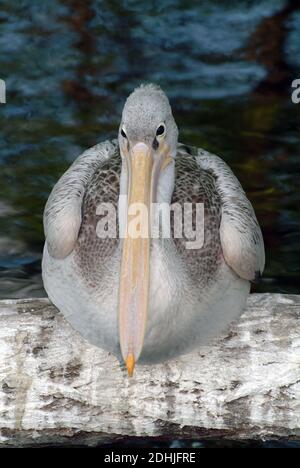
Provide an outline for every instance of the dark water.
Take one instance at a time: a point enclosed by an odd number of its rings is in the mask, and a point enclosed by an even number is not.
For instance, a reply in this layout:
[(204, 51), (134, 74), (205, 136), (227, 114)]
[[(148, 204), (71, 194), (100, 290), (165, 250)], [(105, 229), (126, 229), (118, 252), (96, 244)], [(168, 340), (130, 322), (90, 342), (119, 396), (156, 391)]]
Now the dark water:
[(115, 136), (125, 96), (140, 82), (153, 81), (160, 84), (170, 97), (179, 127), (181, 141), (203, 147), (222, 156), (236, 172), (254, 206), (265, 237), (267, 262), (263, 280), (256, 291), (300, 292), (300, 215), (299, 172), (300, 132), (300, 106), (291, 102), (291, 81), (300, 76), (300, 1), (265, 0), (261, 1), (157, 1), (43, 0), (0, 0), (0, 77), (7, 82), (7, 104), (0, 105), (0, 230), (0, 297), (43, 296), (40, 273), (40, 263), (43, 240), (42, 210), (51, 188), (61, 174), (81, 151), (106, 138)]
[(47, 0), (0, 0), (0, 77), (7, 82), (7, 103), (0, 106), (0, 298), (44, 295), (41, 282), (40, 264), (43, 241), (42, 220), (43, 207), (53, 184), (81, 151), (104, 139), (116, 136), (121, 108), (128, 93), (141, 82), (153, 81), (161, 85), (170, 97), (180, 132), (180, 140), (202, 147), (223, 157), (237, 174), (254, 206), (265, 237), (267, 262), (264, 278), (255, 291), (286, 292), (300, 292), (300, 188), (300, 106), (291, 102), (291, 82), (300, 76), (300, 0), (210, 1), (193, 2), (182, 0), (151, 1)]

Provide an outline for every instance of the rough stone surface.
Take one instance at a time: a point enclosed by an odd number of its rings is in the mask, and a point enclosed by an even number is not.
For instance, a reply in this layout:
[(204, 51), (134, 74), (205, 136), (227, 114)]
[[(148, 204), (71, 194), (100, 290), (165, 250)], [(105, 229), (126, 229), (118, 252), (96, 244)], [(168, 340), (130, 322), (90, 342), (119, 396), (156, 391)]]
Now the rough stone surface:
[(188, 437), (277, 438), (283, 437), (300, 438), (300, 296), (275, 294), (254, 294), (249, 297), (247, 309), (238, 323), (232, 326), (228, 334), (211, 345), (179, 359), (155, 366), (137, 366), (134, 378), (129, 379), (114, 356), (90, 345), (76, 333), (47, 299), (11, 300), (0, 301), (0, 444), (17, 446), (59, 443), (93, 445), (108, 441), (118, 440), (128, 436), (184, 438)]

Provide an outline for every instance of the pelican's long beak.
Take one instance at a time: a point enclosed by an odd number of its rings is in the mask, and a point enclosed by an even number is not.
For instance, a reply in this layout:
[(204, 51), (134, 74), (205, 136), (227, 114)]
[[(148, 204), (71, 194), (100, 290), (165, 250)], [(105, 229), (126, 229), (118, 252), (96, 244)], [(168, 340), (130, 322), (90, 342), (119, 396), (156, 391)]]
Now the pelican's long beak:
[(138, 143), (125, 155), (128, 181), (128, 192), (127, 224), (123, 243), (122, 260), (120, 276), (119, 301), (119, 328), (121, 352), (127, 368), (129, 376), (132, 376), (135, 364), (139, 357), (142, 350), (146, 326), (148, 308), (150, 260), (150, 245), (151, 229), (150, 214), (151, 204), (154, 200), (157, 174), (163, 158), (165, 159), (166, 151), (162, 154), (159, 162), (154, 160), (154, 152), (149, 146), (143, 143)]

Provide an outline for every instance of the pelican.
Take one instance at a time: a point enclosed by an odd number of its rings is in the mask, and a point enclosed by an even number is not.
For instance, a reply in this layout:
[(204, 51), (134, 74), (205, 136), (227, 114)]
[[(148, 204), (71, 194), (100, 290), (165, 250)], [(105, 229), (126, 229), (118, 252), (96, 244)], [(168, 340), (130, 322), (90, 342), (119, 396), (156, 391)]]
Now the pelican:
[[(77, 331), (91, 343), (116, 355), (127, 366), (128, 376), (132, 375), (136, 363), (155, 363), (170, 359), (206, 344), (226, 330), (231, 322), (237, 319), (242, 312), (250, 289), (250, 283), (263, 273), (265, 258), (262, 234), (253, 209), (238, 180), (223, 160), (205, 150), (178, 143), (178, 131), (167, 96), (157, 85), (148, 84), (137, 87), (128, 98), (124, 106), (117, 139), (100, 143), (84, 152), (61, 177), (51, 192), (44, 211), (45, 242), (42, 267), (44, 285), (50, 299)], [(173, 223), (170, 236), (152, 235), (153, 214), (152, 205), (169, 206), (203, 206), (202, 241), (197, 248), (191, 248), (186, 234), (176, 236)], [(136, 219), (130, 207), (136, 205), (148, 208), (138, 224), (139, 235), (130, 235), (128, 226)], [(106, 235), (100, 235), (97, 230), (106, 223)], [(169, 214), (162, 210), (159, 217), (167, 222)]]

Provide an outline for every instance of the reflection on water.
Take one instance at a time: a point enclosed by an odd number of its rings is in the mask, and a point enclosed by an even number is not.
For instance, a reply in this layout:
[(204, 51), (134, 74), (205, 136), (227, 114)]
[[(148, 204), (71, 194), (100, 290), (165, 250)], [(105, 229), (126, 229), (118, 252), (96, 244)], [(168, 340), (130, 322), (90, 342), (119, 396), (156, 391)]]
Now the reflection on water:
[(254, 206), (263, 229), (267, 250), (267, 265), (263, 281), (255, 287), (257, 291), (300, 292), (299, 184), (300, 118), (300, 105), (292, 104), (290, 84), (294, 78), (300, 77), (300, 1), (259, 0), (255, 2), (243, 1), (194, 2), (168, 0), (163, 2), (80, 0), (25, 0), (18, 2), (3, 0), (0, 15), (0, 78), (5, 79), (7, 87), (7, 105), (0, 105), (0, 165), (0, 297), (18, 297), (43, 295), (40, 274), (40, 262), (43, 242), (42, 221), (43, 207), (51, 188), (59, 176), (82, 150), (106, 138), (115, 136), (122, 106), (127, 95), (141, 80), (158, 82), (171, 98), (182, 141), (203, 147), (222, 156), (236, 172)]

